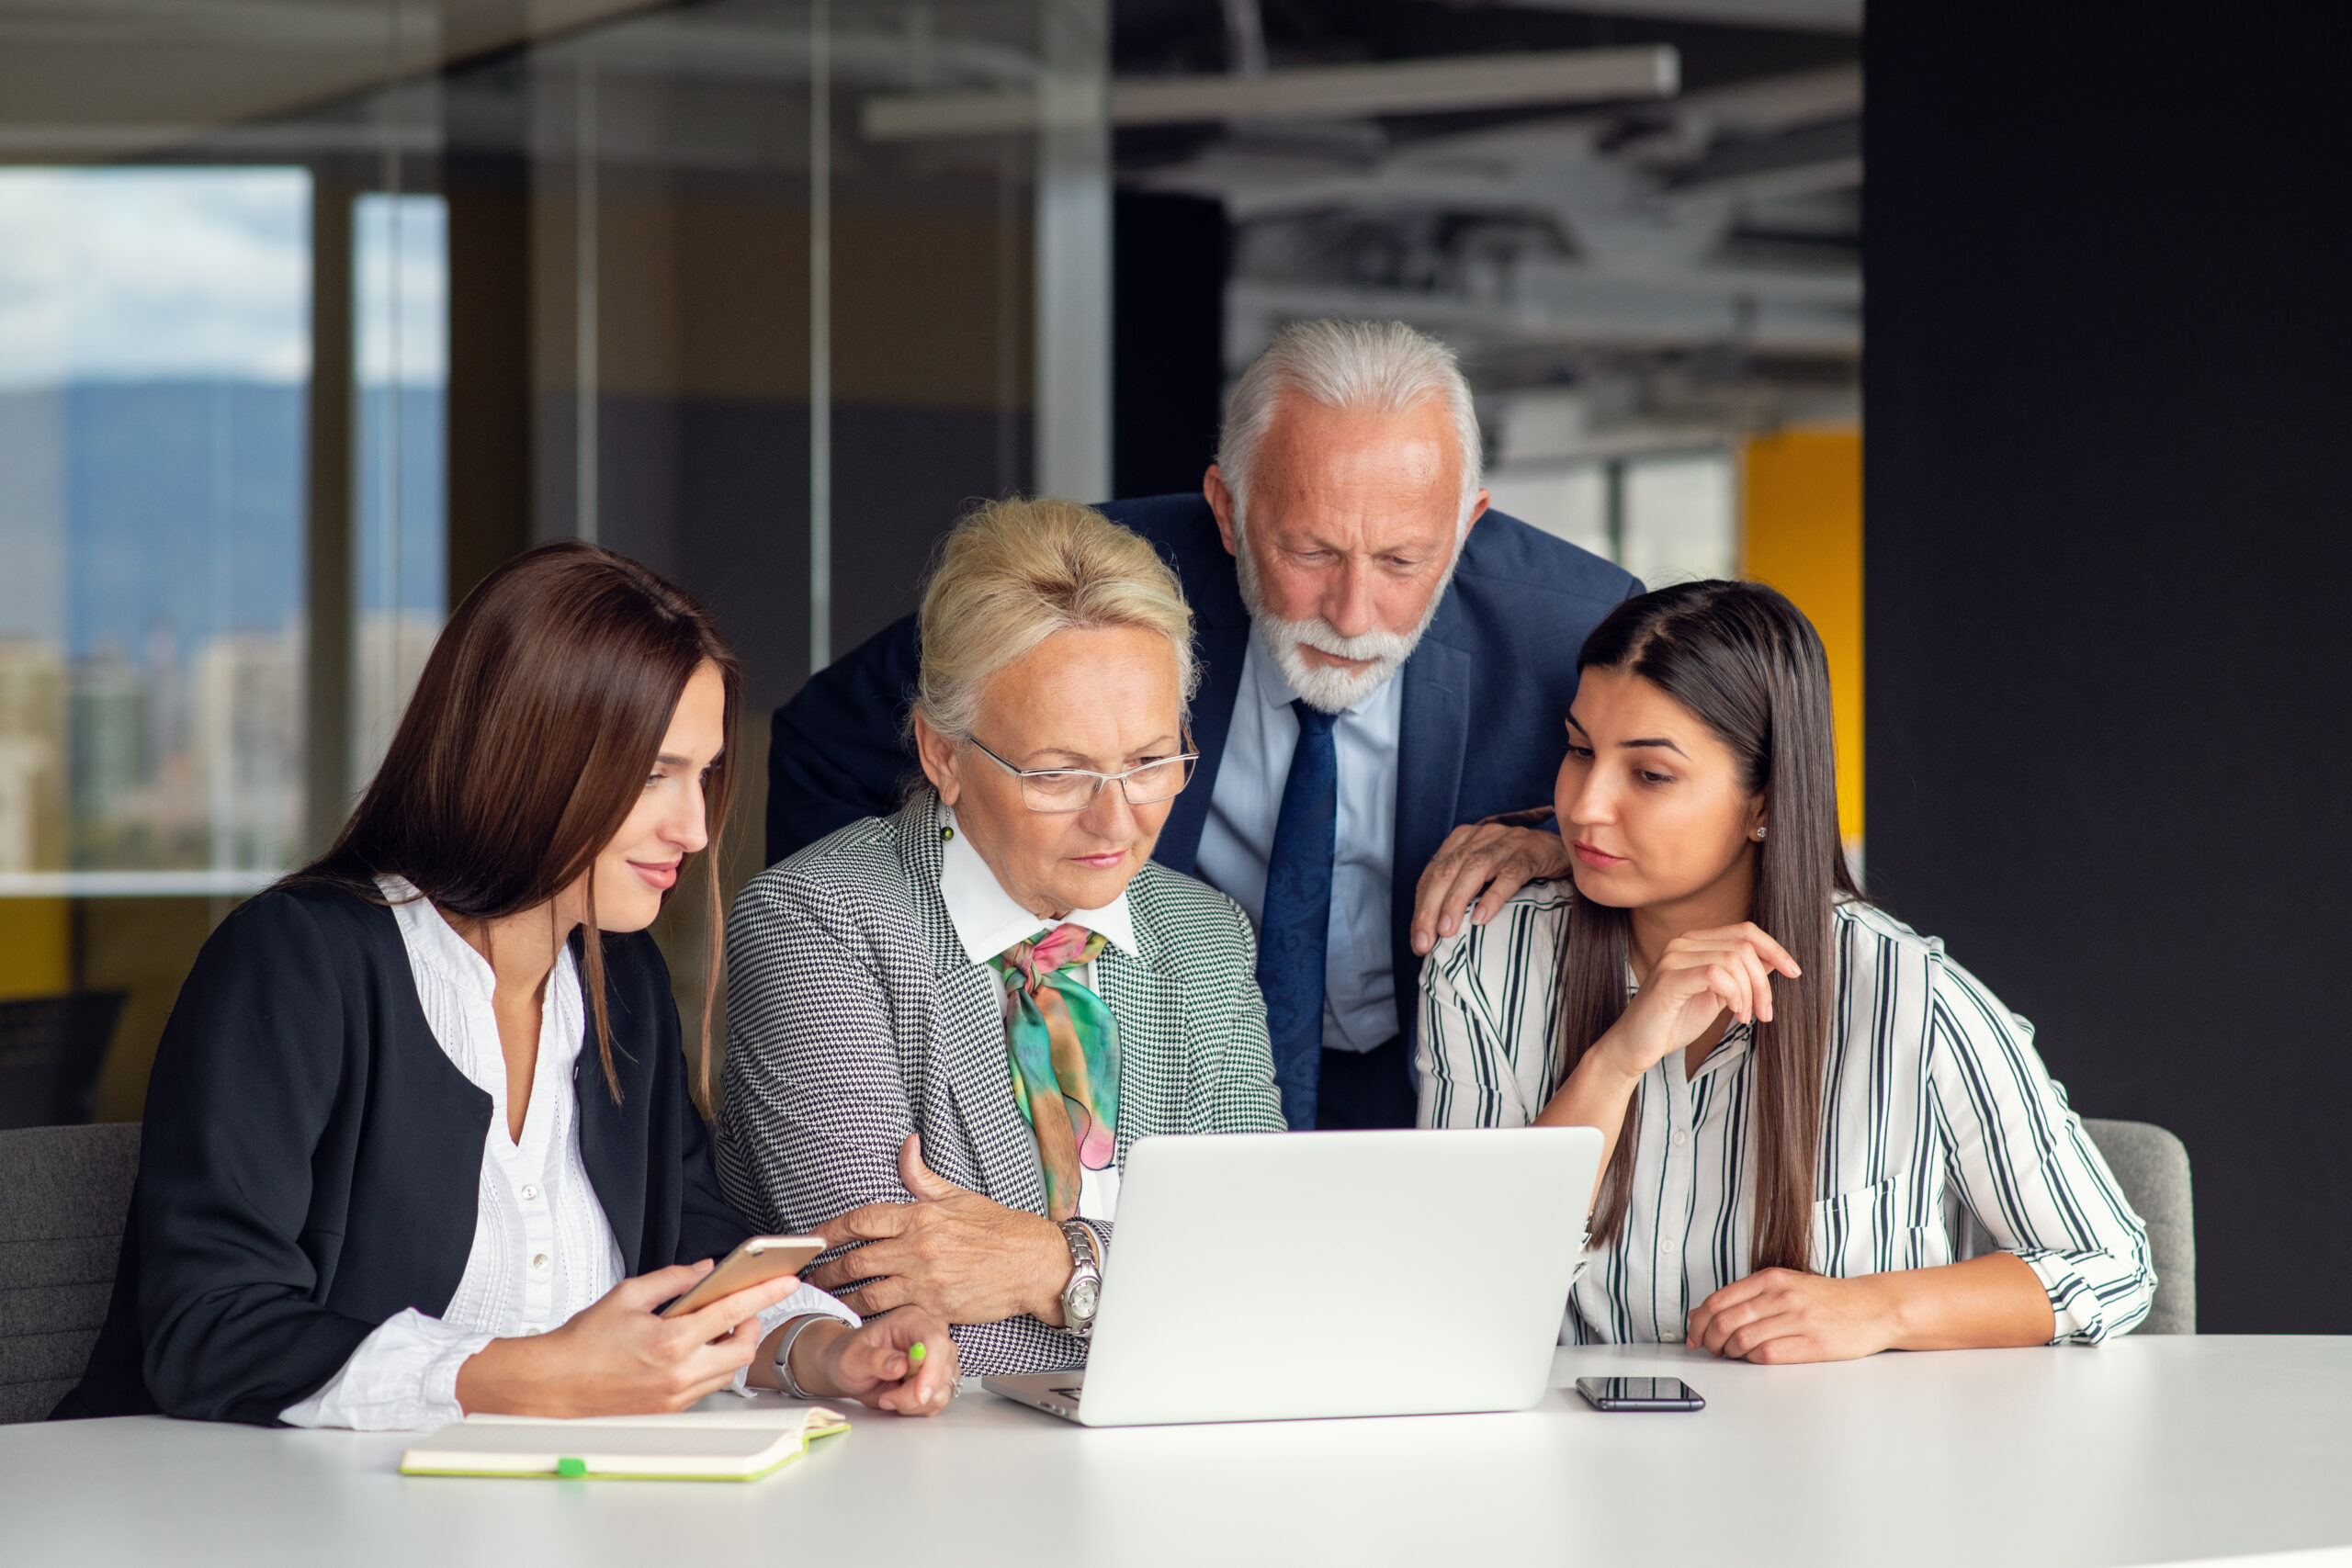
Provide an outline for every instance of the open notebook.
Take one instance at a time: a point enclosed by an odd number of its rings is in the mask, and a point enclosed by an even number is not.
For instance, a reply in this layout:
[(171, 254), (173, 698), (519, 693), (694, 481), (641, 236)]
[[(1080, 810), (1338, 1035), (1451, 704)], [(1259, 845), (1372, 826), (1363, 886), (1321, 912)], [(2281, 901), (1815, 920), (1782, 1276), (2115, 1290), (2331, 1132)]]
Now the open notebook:
[(400, 1472), (410, 1475), (686, 1480), (752, 1480), (771, 1472), (800, 1456), (812, 1444), (849, 1430), (845, 1418), (824, 1406), (774, 1407), (747, 1404), (741, 1410), (562, 1420), (479, 1414), (446, 1427), (404, 1452)]

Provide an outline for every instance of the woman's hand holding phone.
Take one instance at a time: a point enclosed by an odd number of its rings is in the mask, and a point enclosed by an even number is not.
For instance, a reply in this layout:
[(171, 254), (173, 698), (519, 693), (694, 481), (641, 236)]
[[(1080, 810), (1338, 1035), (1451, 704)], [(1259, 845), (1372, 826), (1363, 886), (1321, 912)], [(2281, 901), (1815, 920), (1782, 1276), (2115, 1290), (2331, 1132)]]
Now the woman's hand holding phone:
[(763, 1337), (757, 1314), (790, 1296), (801, 1281), (790, 1274), (741, 1290), (692, 1312), (663, 1318), (657, 1309), (689, 1290), (714, 1269), (707, 1261), (662, 1269), (624, 1280), (594, 1303), (547, 1334), (494, 1340), (460, 1368), (455, 1393), (464, 1411), (567, 1417), (674, 1412), (728, 1386), (756, 1354)]

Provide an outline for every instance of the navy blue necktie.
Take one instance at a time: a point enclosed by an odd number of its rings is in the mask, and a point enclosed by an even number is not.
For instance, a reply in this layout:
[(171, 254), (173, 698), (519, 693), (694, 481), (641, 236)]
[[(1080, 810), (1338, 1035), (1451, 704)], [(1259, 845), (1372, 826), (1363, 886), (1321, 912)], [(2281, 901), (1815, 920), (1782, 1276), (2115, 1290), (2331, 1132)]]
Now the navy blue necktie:
[(1315, 1129), (1326, 990), (1326, 964), (1336, 849), (1338, 770), (1333, 731), (1337, 717), (1297, 699), (1292, 705), (1299, 721), (1299, 735), (1283, 791), (1271, 851), (1261, 928), (1258, 976), (1268, 1013), (1274, 1076), (1286, 1120), (1293, 1130)]

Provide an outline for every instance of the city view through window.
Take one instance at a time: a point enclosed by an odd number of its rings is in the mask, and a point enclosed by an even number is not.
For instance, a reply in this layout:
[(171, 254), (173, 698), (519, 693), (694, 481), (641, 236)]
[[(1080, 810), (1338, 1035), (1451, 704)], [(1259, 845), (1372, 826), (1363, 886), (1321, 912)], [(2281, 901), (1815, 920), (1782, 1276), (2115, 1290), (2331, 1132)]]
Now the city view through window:
[[(297, 168), (0, 169), (0, 890), (15, 892), (245, 892), (285, 869), (304, 848), (305, 488), (311, 253), (310, 175)], [(356, 599), (355, 778), (372, 769), (440, 619), (442, 592), (441, 387), (446, 375), (446, 244), (437, 197), (363, 197), (355, 215)]]

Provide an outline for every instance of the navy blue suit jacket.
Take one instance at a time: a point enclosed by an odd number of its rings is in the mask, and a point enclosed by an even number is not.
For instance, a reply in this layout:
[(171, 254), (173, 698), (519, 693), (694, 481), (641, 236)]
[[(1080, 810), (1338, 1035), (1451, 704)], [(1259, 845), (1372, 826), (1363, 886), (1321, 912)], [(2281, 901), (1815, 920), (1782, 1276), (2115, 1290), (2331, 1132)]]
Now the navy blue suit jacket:
[[(1576, 689), (1577, 651), (1593, 626), (1642, 584), (1609, 561), (1491, 509), (1470, 530), (1453, 581), (1422, 641), (1405, 667), (1393, 869), (1392, 938), (1400, 1035), (1410, 1042), (1418, 1011), (1419, 962), (1408, 946), (1415, 890), (1422, 871), (1453, 827), (1501, 812), (1548, 805), (1565, 746), (1564, 716)], [(902, 732), (920, 659), (913, 618), (898, 622), (815, 676), (774, 716), (765, 849), (771, 864), (854, 820), (895, 811), (918, 765)], [(1159, 863), (1192, 874), (1235, 705), (1250, 624), (1211, 507), (1194, 493), (1106, 503), (1102, 513), (1150, 540), (1177, 573), (1196, 617), (1196, 650), (1203, 671), (1191, 720), (1201, 761), (1193, 784), (1176, 799), (1154, 853)]]

